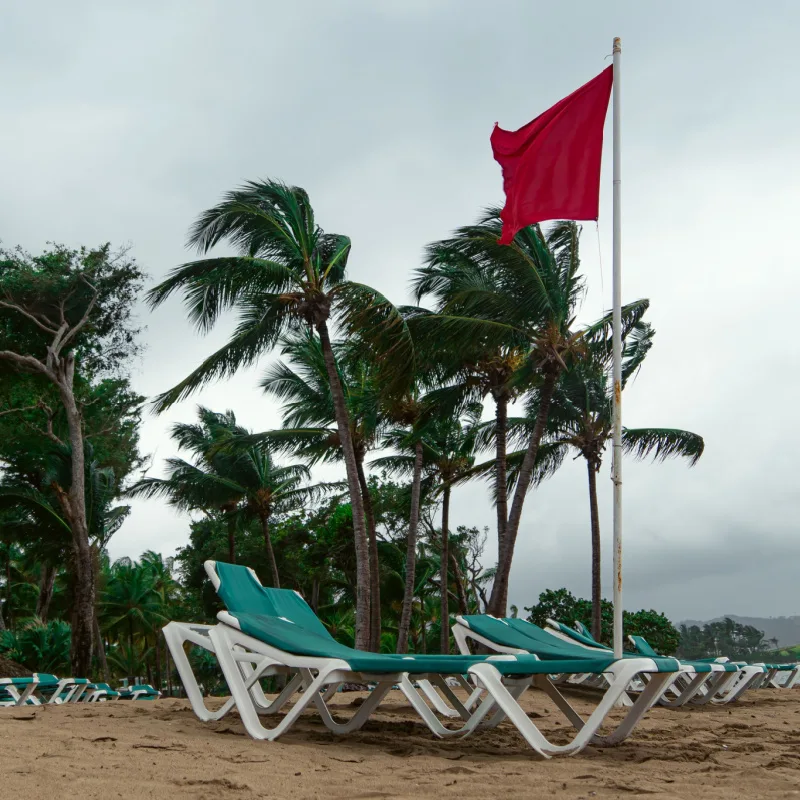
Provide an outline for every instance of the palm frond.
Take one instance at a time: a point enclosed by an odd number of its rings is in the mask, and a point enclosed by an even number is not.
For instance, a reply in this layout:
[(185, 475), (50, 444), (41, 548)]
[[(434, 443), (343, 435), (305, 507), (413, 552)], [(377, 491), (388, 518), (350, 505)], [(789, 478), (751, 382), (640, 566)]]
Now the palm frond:
[(643, 459), (651, 456), (656, 461), (662, 461), (674, 457), (682, 457), (689, 460), (689, 465), (693, 466), (700, 458), (704, 450), (704, 441), (702, 437), (694, 433), (678, 429), (656, 428), (647, 428), (631, 429), (625, 428), (623, 432), (622, 439), (624, 451), (633, 454), (636, 459)]

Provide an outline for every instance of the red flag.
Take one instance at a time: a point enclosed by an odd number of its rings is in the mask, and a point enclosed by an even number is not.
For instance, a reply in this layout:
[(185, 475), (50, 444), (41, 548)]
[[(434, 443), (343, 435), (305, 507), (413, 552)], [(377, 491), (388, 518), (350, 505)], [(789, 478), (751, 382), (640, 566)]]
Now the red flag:
[(501, 215), (503, 226), (500, 244), (510, 244), (517, 231), (530, 224), (550, 219), (594, 220), (598, 219), (600, 171), (604, 124), (613, 80), (613, 66), (609, 68), (517, 131), (507, 131), (496, 125), (491, 137), (492, 152), (502, 169), (506, 203)]

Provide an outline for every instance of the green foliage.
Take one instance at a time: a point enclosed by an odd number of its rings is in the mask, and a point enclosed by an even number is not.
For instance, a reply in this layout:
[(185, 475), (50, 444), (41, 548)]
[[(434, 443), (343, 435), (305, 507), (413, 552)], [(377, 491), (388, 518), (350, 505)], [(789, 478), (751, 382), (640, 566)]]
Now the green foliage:
[[(96, 248), (71, 249), (61, 245), (53, 245), (41, 255), (35, 256), (20, 249), (0, 251), (0, 299), (7, 303), (25, 307), (35, 317), (58, 323), (63, 318), (72, 327), (88, 314), (88, 323), (69, 345), (75, 348), (80, 373), (88, 378), (119, 375), (138, 351), (136, 340), (139, 331), (133, 323), (132, 311), (144, 282), (144, 274), (124, 248), (113, 252), (109, 243)], [(0, 350), (11, 350), (44, 359), (53, 334), (45, 331), (30, 318), (8, 307), (0, 307)]]
[[(524, 609), (529, 612), (528, 620), (543, 628), (548, 618), (570, 626), (577, 621), (589, 628), (591, 624), (592, 601), (576, 597), (565, 588), (555, 590), (546, 590), (541, 593), (536, 605)], [(625, 638), (629, 635), (643, 635), (653, 648), (664, 655), (672, 655), (678, 649), (679, 635), (677, 630), (663, 613), (645, 609), (635, 612), (623, 611), (623, 627)], [(613, 604), (607, 600), (602, 600), (602, 643), (611, 645), (613, 638)]]
[(35, 620), (29, 624), (15, 631), (8, 630), (0, 632), (0, 655), (24, 666), (34, 672), (39, 672), (56, 674), (68, 672), (70, 660), (70, 625), (62, 620), (53, 620), (45, 624)]
[(764, 638), (764, 632), (752, 626), (735, 622), (729, 618), (707, 624), (702, 627), (680, 625), (680, 645), (678, 649), (678, 656), (689, 659), (694, 658), (725, 656), (734, 660), (758, 661), (764, 659), (770, 648), (769, 643)]

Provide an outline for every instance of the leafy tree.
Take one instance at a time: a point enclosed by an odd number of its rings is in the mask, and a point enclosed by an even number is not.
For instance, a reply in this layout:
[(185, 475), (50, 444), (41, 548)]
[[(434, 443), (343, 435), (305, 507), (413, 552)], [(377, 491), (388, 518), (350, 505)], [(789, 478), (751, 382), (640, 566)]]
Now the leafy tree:
[(0, 655), (24, 666), (32, 671), (53, 674), (68, 672), (70, 663), (70, 626), (62, 620), (53, 620), (47, 623), (34, 619), (31, 623), (15, 632), (8, 630), (0, 632)]
[[(113, 253), (108, 244), (94, 250), (72, 250), (56, 245), (37, 258), (21, 250), (0, 253), (0, 367), (7, 374), (29, 373), (35, 379), (31, 385), (41, 387), (41, 396), (31, 406), (6, 409), (4, 413), (39, 410), (46, 416), (44, 434), (59, 448), (69, 449), (70, 479), (58, 492), (59, 508), (71, 531), (75, 578), (74, 595), (75, 623), (72, 635), (72, 670), (77, 674), (88, 673), (92, 657), (95, 580), (87, 517), (85, 486), (85, 442), (84, 413), (76, 391), (76, 375), (88, 380), (120, 372), (135, 350), (136, 329), (131, 324), (131, 308), (144, 277), (135, 262), (123, 252)], [(56, 393), (65, 433), (55, 430), (54, 412), (47, 402)]]
[[(592, 619), (592, 601), (575, 597), (566, 588), (556, 590), (546, 590), (542, 592), (536, 605), (524, 609), (529, 612), (528, 620), (543, 628), (548, 618), (571, 626), (576, 621), (588, 627)], [(623, 611), (623, 627), (626, 635), (643, 635), (652, 647), (664, 655), (671, 655), (677, 650), (680, 637), (678, 631), (664, 614), (651, 610), (642, 610), (635, 612)], [(613, 604), (607, 600), (602, 600), (601, 609), (602, 626), (599, 641), (610, 646), (613, 639)]]
[(686, 659), (725, 656), (734, 660), (756, 661), (763, 660), (771, 645), (764, 637), (764, 633), (753, 626), (738, 623), (727, 617), (722, 620), (706, 623), (703, 627), (680, 625), (680, 644), (677, 655)]
[[(319, 337), (331, 391), (354, 515), (353, 522), (357, 563), (356, 640), (360, 648), (369, 645), (369, 558), (363, 504), (347, 406), (331, 341), (329, 325), (332, 315), (346, 330), (381, 344), (387, 352), (405, 352), (407, 365), (413, 364), (413, 350), (405, 323), (395, 308), (378, 291), (344, 278), (351, 244), (347, 236), (326, 233), (318, 226), (306, 191), (274, 181), (251, 182), (227, 194), (220, 204), (200, 215), (190, 234), (190, 243), (204, 253), (225, 239), (240, 251), (237, 256), (202, 259), (176, 268), (169, 278), (150, 292), (150, 301), (156, 306), (178, 289), (184, 290), (190, 318), (204, 331), (213, 327), (222, 311), (235, 307), (240, 313), (240, 322), (231, 340), (176, 386), (159, 398), (157, 408), (164, 409), (212, 379), (231, 374), (271, 350), (286, 331), (311, 330)], [(389, 385), (406, 380), (402, 370), (385, 370), (383, 378)]]

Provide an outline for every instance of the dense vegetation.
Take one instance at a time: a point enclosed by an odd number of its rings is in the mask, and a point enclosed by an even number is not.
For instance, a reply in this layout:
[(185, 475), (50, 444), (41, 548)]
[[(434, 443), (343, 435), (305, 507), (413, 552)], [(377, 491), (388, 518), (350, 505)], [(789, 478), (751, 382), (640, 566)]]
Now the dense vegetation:
[[(524, 505), (533, 490), (557, 470), (570, 451), (586, 460), (588, 481), (587, 548), (592, 554), (592, 601), (577, 601), (564, 590), (541, 597), (539, 607), (557, 599), (553, 615), (583, 619), (598, 637), (608, 639), (609, 605), (602, 598), (596, 478), (610, 433), (610, 315), (582, 328), (574, 323), (586, 287), (579, 263), (579, 226), (569, 222), (527, 227), (507, 246), (498, 245), (500, 223), (496, 208), (426, 249), (423, 262), (411, 278), (418, 306), (396, 306), (378, 290), (347, 279), (350, 239), (321, 229), (304, 190), (265, 180), (234, 190), (198, 218), (189, 236), (203, 257), (177, 268), (146, 296), (154, 307), (174, 293), (183, 294), (189, 319), (205, 332), (228, 310), (240, 320), (229, 341), (153, 404), (158, 411), (266, 356), (275, 355), (260, 387), (283, 404), (282, 428), (252, 432), (239, 425), (232, 411), (199, 407), (197, 417), (172, 427), (175, 455), (167, 460), (162, 478), (139, 478), (138, 426), (143, 400), (131, 390), (127, 374), (138, 347), (131, 311), (144, 277), (124, 251), (52, 248), (37, 258), (15, 250), (0, 259), (0, 538), (4, 558), (0, 650), (36, 668), (68, 669), (76, 673), (169, 675), (158, 631), (168, 618), (212, 620), (218, 604), (201, 570), (206, 558), (251, 564), (266, 585), (293, 587), (304, 595), (337, 637), (363, 648), (403, 652), (450, 650), (449, 617), (453, 612), (507, 613), (509, 578)], [(173, 562), (153, 553), (109, 564), (107, 542), (129, 514), (125, 496), (160, 496), (187, 514), (190, 541)], [(450, 527), (451, 489), (468, 481), (483, 481), (496, 512), (497, 565), (483, 563), (488, 531)], [(692, 432), (660, 427), (624, 430), (624, 447), (634, 458), (681, 456), (693, 465), (703, 452), (703, 439)], [(655, 339), (646, 299), (623, 307), (624, 382), (640, 370)], [(657, 612), (639, 612), (626, 620), (667, 652), (678, 646), (673, 629)], [(314, 483), (312, 468), (322, 462), (342, 463), (342, 482)], [(221, 243), (233, 247), (235, 255), (215, 256), (208, 252)]]

